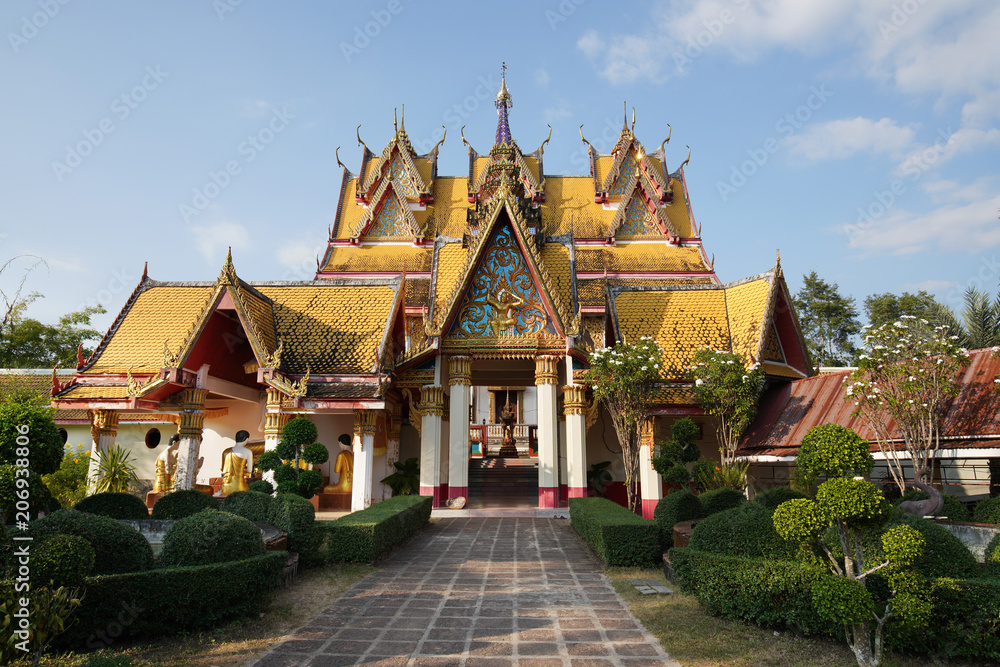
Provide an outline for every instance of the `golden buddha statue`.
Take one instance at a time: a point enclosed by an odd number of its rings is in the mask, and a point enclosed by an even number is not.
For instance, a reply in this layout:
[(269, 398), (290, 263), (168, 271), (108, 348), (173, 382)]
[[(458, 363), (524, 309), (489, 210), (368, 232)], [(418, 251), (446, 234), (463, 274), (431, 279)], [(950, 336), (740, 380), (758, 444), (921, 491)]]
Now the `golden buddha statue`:
[(340, 475), (337, 484), (329, 484), (323, 488), (323, 493), (351, 493), (353, 485), (353, 472), (354, 456), (350, 446), (350, 437), (346, 434), (342, 434), (338, 439), (341, 450), (338, 454), (335, 463), (334, 472)]
[(222, 469), (223, 483), (220, 495), (225, 496), (240, 491), (245, 491), (249, 489), (246, 479), (253, 467), (253, 452), (244, 445), (249, 438), (249, 432), (242, 430), (236, 434), (236, 445), (224, 451)]
[(157, 458), (155, 464), (155, 473), (153, 493), (168, 493), (173, 490), (178, 452), (180, 441), (179, 436), (175, 434), (170, 440), (168, 446)]

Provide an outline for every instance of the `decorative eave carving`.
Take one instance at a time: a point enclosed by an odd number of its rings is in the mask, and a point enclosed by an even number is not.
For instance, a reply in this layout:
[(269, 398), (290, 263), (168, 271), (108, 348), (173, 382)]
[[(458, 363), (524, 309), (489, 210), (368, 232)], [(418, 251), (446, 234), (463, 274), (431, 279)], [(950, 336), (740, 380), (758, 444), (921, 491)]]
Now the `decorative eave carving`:
[(676, 238), (678, 235), (676, 230), (664, 211), (658, 204), (658, 198), (652, 184), (646, 176), (640, 172), (638, 177), (634, 176), (627, 182), (621, 201), (612, 220), (609, 231), (609, 236), (616, 236), (625, 220), (626, 213), (629, 205), (638, 190), (644, 195), (645, 203), (648, 209), (652, 204), (652, 212), (662, 232)]
[(405, 195), (401, 193), (401, 187), (397, 186), (397, 181), (386, 178), (379, 186), (372, 200), (372, 204), (366, 209), (353, 231), (353, 239), (357, 240), (370, 228), (378, 211), (383, 204), (385, 197), (390, 196), (395, 196), (400, 205), (401, 210), (414, 238), (423, 236), (423, 232), (412, 211), (409, 207), (408, 201)]

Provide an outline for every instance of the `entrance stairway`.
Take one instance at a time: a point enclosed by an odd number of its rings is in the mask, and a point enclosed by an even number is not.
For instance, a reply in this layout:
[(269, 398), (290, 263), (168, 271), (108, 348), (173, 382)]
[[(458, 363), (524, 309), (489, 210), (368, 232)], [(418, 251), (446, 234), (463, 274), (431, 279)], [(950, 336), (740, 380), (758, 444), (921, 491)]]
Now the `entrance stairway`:
[(538, 458), (495, 458), (471, 459), (469, 463), (469, 502), (471, 507), (536, 507), (538, 500)]

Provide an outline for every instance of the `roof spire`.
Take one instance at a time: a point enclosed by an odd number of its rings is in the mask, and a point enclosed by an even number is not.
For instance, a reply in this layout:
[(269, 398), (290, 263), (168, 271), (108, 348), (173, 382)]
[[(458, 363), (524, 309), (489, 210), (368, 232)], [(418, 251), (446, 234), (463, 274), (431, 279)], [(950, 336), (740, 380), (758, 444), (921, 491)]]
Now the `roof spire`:
[(495, 141), (495, 145), (509, 145), (513, 143), (509, 126), (508, 115), (508, 109), (512, 107), (512, 100), (506, 85), (505, 78), (505, 74), (507, 67), (504, 61), (502, 64), (502, 80), (501, 87), (495, 99), (495, 104), (498, 110), (499, 117)]

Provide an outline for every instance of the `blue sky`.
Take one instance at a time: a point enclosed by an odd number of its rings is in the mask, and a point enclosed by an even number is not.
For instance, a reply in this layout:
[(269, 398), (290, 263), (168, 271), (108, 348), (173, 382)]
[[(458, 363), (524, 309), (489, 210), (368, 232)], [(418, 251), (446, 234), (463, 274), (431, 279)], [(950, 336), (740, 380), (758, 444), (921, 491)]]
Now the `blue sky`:
[[(587, 173), (578, 125), (595, 147), (607, 153), (621, 125), (623, 100), (636, 114), (635, 132), (650, 152), (673, 130), (666, 157), (672, 170), (693, 150), (685, 173), (696, 219), (722, 281), (733, 280), (770, 269), (777, 247), (792, 291), (812, 269), (861, 302), (873, 292), (926, 289), (957, 309), (969, 284), (996, 293), (1000, 274), (1000, 38), (1000, 4), (983, 0), (721, 0), (612, 3), (584, 0), (484, 3), (383, 0), (356, 3), (199, 0), (163, 3), (8, 0), (0, 6), (0, 133), (0, 247), (4, 259), (28, 253), (46, 261), (28, 277), (26, 288), (46, 295), (28, 313), (46, 321), (100, 301), (110, 311), (97, 322), (106, 328), (138, 281), (145, 261), (158, 280), (213, 280), (231, 244), (238, 274), (249, 280), (311, 279), (335, 212), (342, 173), (334, 154), (356, 171), (361, 159), (354, 129), (378, 153), (392, 135), (393, 108), (406, 105), (405, 126), (418, 151), (429, 149), (447, 127), (438, 173), (464, 176), (468, 162), (458, 129), (482, 153), (492, 145), (501, 60), (508, 64), (512, 134), (526, 152), (534, 149), (554, 127), (544, 160), (548, 174)], [(27, 259), (0, 274), (0, 287), (10, 294)]]

